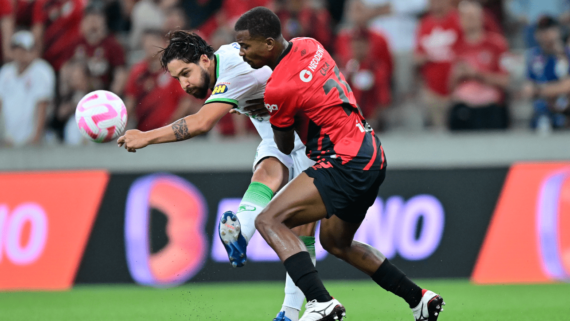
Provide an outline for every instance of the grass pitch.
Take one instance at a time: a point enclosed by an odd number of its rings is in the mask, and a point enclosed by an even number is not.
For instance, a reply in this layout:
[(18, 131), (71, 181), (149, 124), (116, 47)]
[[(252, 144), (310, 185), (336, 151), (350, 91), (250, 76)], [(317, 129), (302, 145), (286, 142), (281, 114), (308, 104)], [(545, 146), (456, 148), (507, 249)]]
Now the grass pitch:
[[(277, 282), (210, 284), (192, 284), (170, 289), (157, 289), (128, 285), (112, 285), (78, 286), (71, 291), (59, 292), (0, 292), (0, 321), (15, 321), (116, 320), (120, 321), (163, 320), (224, 320), (271, 321), (280, 308), (283, 296), (283, 283)], [(535, 320), (570, 320), (570, 284), (478, 286), (465, 281), (420, 281), (419, 285), (442, 294), (447, 304), (439, 320), (475, 320), (479, 321), (514, 320), (518, 321)], [(330, 292), (347, 307), (347, 319), (351, 321), (396, 320), (413, 321), (411, 311), (402, 300), (383, 290), (370, 281), (325, 282)]]

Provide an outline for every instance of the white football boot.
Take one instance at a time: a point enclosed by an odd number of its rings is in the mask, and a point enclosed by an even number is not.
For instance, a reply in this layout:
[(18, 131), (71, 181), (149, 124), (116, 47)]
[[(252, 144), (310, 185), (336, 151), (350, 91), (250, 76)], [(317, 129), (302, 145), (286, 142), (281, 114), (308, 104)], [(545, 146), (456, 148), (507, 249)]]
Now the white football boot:
[(422, 290), (422, 299), (418, 305), (412, 309), (413, 314), (416, 321), (436, 321), (438, 318), (441, 311), (443, 311), (443, 307), (445, 303), (440, 295), (428, 290)]
[(333, 321), (335, 320), (342, 321), (346, 315), (346, 311), (343, 305), (336, 299), (332, 298), (332, 300), (325, 302), (318, 302), (315, 300), (308, 302), (305, 307), (306, 309), (303, 315), (299, 321)]

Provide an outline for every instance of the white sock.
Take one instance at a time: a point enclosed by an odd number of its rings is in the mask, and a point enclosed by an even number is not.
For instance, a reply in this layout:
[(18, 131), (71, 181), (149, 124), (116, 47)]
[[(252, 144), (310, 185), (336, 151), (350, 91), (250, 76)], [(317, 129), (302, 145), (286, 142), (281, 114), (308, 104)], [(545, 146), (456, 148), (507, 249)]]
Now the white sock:
[(255, 219), (270, 201), (273, 196), (273, 192), (269, 187), (262, 183), (252, 181), (243, 197), (236, 215), (240, 222), (242, 235), (243, 235), (248, 243), (253, 236), (256, 230), (255, 225)]
[[(285, 296), (283, 305), (281, 311), (285, 311), (285, 315), (293, 321), (297, 321), (299, 317), (299, 313), (305, 300), (305, 296), (301, 290), (295, 285), (293, 281), (287, 273), (286, 277), (285, 292)], [(300, 238), (304, 243), (310, 255), (312, 262), (316, 267), (316, 258), (314, 245), (315, 241), (314, 237), (301, 236)]]

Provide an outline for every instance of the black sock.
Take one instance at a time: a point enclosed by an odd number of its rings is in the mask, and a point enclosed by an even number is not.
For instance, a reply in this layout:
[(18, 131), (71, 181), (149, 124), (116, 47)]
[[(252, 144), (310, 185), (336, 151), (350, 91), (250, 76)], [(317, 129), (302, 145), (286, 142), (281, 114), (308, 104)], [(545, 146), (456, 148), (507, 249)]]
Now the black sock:
[(409, 279), (406, 276), (403, 272), (389, 262), (387, 258), (378, 269), (371, 277), (376, 283), (386, 290), (391, 292), (404, 299), (409, 304), (410, 308), (414, 308), (420, 303), (422, 296), (422, 289)]
[(326, 302), (332, 299), (322, 282), (312, 262), (308, 252), (303, 251), (293, 255), (287, 259), (284, 263), (286, 269), (294, 283), (302, 290), (308, 302), (312, 300), (317, 300), (317, 302)]

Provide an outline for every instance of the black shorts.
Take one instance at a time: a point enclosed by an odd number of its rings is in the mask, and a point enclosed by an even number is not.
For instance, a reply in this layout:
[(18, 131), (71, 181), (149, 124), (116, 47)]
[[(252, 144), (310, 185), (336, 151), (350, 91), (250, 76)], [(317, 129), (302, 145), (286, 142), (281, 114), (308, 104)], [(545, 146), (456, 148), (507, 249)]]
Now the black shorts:
[(314, 179), (314, 183), (322, 198), (327, 211), (327, 218), (335, 215), (344, 221), (352, 223), (360, 223), (364, 218), (369, 207), (372, 206), (378, 194), (380, 186), (385, 179), (386, 171), (386, 167), (380, 170), (369, 170), (367, 171), (347, 168), (338, 161), (333, 159), (327, 159), (327, 161), (318, 163), (304, 171), (306, 174)]

